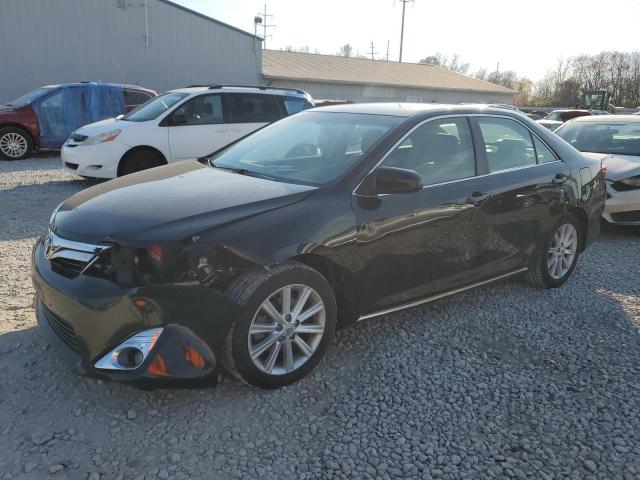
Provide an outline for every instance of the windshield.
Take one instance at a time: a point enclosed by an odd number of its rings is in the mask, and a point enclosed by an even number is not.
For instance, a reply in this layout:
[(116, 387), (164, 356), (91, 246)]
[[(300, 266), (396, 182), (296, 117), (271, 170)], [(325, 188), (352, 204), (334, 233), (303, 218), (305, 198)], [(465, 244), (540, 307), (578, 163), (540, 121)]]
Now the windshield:
[(56, 87), (43, 87), (34, 90), (28, 93), (23, 95), (12, 101), (7, 103), (6, 105), (14, 107), (22, 107), (33, 102), (35, 100), (49, 92), (53, 90)]
[(166, 93), (164, 94), (153, 98), (144, 103), (125, 115), (122, 119), (125, 120), (135, 122), (141, 122), (155, 119), (189, 94), (185, 93)]
[(605, 122), (601, 123), (589, 122), (574, 122), (567, 124), (555, 132), (562, 138), (580, 151), (596, 153), (630, 155), (636, 156), (640, 155), (640, 122), (632, 122), (628, 123), (618, 122)]
[(251, 135), (244, 140), (210, 157), (209, 162), (212, 166), (272, 177), (285, 181), (315, 185), (325, 184), (341, 176), (391, 128), (401, 122), (403, 118), (390, 116), (306, 111), (279, 121)]

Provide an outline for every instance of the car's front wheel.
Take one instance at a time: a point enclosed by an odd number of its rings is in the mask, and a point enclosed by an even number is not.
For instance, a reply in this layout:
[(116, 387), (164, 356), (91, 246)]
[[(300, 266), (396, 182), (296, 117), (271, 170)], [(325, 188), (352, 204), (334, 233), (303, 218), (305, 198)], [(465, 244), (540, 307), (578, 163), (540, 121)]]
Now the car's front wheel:
[(0, 157), (10, 160), (16, 160), (25, 158), (29, 156), (33, 149), (33, 142), (30, 135), (25, 131), (19, 128), (13, 127), (0, 128)]
[(555, 288), (560, 286), (568, 280), (576, 265), (579, 255), (581, 246), (580, 227), (578, 220), (574, 215), (566, 213), (558, 220), (530, 267), (528, 273), (528, 278), (531, 283), (544, 288)]
[(253, 385), (265, 388), (275, 388), (293, 383), (307, 375), (319, 362), (332, 340), (335, 328), (337, 311), (333, 290), (323, 276), (308, 266), (294, 262), (279, 265), (271, 269), (249, 274), (235, 281), (226, 294), (244, 308), (229, 331), (225, 344), (224, 363), (227, 370), (235, 376)]

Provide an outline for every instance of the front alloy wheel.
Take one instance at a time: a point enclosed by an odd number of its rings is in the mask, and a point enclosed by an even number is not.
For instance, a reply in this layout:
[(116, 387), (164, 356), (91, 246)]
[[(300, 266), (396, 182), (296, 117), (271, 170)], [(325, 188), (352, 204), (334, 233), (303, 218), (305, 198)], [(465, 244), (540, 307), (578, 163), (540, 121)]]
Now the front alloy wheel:
[(227, 296), (242, 307), (242, 311), (231, 327), (227, 336), (223, 361), (227, 370), (240, 379), (254, 385), (267, 388), (274, 388), (295, 382), (311, 371), (319, 361), (332, 340), (336, 321), (336, 303), (332, 288), (317, 271), (301, 263), (288, 262), (269, 269), (250, 273), (234, 281), (227, 292)]
[(0, 156), (12, 160), (21, 159), (27, 157), (31, 152), (33, 147), (29, 135), (22, 130), (14, 127), (6, 127), (1, 129), (0, 130)]
[(319, 294), (310, 287), (302, 285), (287, 285), (274, 292), (261, 304), (252, 321), (248, 335), (248, 346), (252, 362), (263, 372), (273, 375), (281, 375), (293, 372), (309, 360), (318, 347), (324, 334), (326, 313), (324, 304)]

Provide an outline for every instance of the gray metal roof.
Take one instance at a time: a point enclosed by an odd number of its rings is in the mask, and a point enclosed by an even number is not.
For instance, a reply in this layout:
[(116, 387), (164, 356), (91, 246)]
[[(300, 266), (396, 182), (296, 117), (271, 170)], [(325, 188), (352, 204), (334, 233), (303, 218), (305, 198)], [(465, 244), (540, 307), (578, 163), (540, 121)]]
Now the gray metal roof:
[(327, 83), (339, 83), (414, 88), (418, 89), (515, 94), (514, 90), (429, 64), (400, 63), (396, 62), (353, 58), (338, 56), (269, 50), (264, 50), (262, 54), (263, 76), (268, 79), (279, 79), (322, 82)]

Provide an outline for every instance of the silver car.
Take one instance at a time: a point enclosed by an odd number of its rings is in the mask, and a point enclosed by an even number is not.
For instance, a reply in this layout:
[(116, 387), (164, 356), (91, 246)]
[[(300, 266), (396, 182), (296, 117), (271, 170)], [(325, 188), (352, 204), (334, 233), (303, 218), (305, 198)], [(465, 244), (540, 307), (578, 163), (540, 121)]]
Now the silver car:
[(640, 225), (640, 115), (598, 115), (577, 118), (561, 126), (555, 133), (576, 148), (588, 155), (602, 160), (606, 168), (607, 199), (603, 216), (608, 222), (617, 224)]

